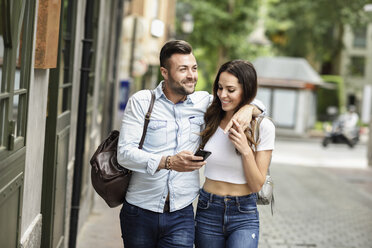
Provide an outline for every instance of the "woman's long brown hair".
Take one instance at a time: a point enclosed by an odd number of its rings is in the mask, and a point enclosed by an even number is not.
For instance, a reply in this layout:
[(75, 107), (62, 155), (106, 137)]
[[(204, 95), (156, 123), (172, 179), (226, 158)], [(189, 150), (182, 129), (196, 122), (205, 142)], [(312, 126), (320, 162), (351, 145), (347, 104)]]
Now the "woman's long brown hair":
[[(257, 75), (255, 70), (253, 66), (250, 62), (242, 60), (235, 60), (224, 63), (220, 68), (216, 76), (213, 87), (213, 101), (206, 111), (204, 118), (206, 124), (206, 128), (201, 134), (202, 139), (200, 147), (203, 148), (208, 141), (215, 132), (219, 125), (225, 114), (225, 111), (222, 110), (221, 101), (217, 95), (219, 78), (222, 72), (227, 72), (231, 74), (237, 78), (243, 89), (243, 94), (242, 99), (240, 103), (235, 112), (245, 105), (250, 103), (255, 97), (257, 93)], [(246, 135), (250, 146), (255, 149), (257, 145), (256, 141), (254, 139), (254, 133), (256, 126), (256, 121), (253, 117), (250, 127), (245, 130)]]

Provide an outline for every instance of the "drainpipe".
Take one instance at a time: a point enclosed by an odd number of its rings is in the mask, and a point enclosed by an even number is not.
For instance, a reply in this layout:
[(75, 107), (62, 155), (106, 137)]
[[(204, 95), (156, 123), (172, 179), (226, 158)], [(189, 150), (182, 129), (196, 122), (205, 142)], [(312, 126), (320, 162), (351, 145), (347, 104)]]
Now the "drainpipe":
[(77, 130), (74, 170), (72, 195), (69, 239), (69, 248), (75, 248), (77, 236), (80, 204), (81, 186), (83, 164), (83, 160), (85, 147), (86, 117), (87, 100), (89, 81), (89, 77), (92, 53), (93, 33), (93, 19), (95, 0), (86, 0), (84, 35), (83, 44), (83, 50), (81, 70), (80, 88), (78, 109)]

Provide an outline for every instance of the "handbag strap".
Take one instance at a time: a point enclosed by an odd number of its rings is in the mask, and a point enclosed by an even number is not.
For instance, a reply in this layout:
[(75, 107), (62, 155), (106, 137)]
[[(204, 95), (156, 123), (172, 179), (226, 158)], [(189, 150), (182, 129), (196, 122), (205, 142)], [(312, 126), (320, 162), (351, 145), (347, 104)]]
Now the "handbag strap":
[(151, 92), (151, 101), (147, 112), (145, 116), (145, 121), (144, 123), (142, 136), (139, 145), (138, 149), (142, 149), (142, 148), (146, 134), (148, 125), (149, 124), (151, 115), (155, 100), (155, 93), (152, 89)]
[[(257, 125), (256, 125), (254, 133), (255, 133), (255, 141), (258, 142), (259, 142), (260, 136), (260, 129), (259, 131), (261, 123), (264, 118), (267, 118), (271, 120), (271, 118), (264, 116), (259, 116), (257, 119)], [(270, 175), (270, 165), (269, 165), (267, 173), (267, 175)], [(271, 165), (271, 161), (270, 159), (270, 163)]]
[[(257, 123), (255, 131), (255, 136), (256, 142), (258, 142), (260, 137), (258, 136), (260, 136), (260, 132), (259, 130), (261, 123), (264, 118), (268, 118), (269, 117), (262, 116), (260, 117), (258, 117)], [(274, 198), (274, 192), (272, 195), (271, 204), (270, 202), (271, 208), (271, 212), (273, 216), (274, 209), (273, 211), (275, 201)], [(267, 175), (270, 175), (270, 167), (271, 161), (270, 159), (270, 163), (268, 168)], [(269, 119), (271, 120), (270, 117)]]
[(266, 117), (260, 116), (258, 117), (257, 118), (257, 124), (255, 128), (255, 141), (258, 142), (260, 137), (260, 130), (259, 130), (262, 120)]

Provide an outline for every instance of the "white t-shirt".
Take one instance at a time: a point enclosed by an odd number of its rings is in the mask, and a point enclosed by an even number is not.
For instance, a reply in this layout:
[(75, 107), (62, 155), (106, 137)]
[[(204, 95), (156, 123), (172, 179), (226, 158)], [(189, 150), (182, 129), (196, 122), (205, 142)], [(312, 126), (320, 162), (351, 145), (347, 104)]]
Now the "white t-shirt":
[[(235, 147), (228, 137), (228, 133), (224, 134), (223, 129), (219, 127), (209, 140), (205, 146), (204, 149), (213, 153), (208, 158), (204, 173), (207, 178), (218, 181), (222, 181), (237, 184), (243, 184), (247, 183), (245, 178), (241, 156), (236, 153)], [(274, 149), (275, 132), (275, 126), (268, 118), (264, 118), (261, 123), (259, 129), (260, 142), (257, 146), (257, 151), (272, 150)]]

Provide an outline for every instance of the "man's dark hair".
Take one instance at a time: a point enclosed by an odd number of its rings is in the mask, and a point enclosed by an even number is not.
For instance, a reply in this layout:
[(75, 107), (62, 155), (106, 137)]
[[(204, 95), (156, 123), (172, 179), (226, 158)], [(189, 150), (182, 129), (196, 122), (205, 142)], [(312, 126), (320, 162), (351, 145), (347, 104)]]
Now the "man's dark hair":
[(160, 52), (160, 66), (166, 68), (168, 67), (167, 60), (174, 54), (190, 54), (192, 53), (192, 49), (191, 45), (187, 42), (182, 40), (171, 40), (173, 41), (168, 41), (162, 48)]

